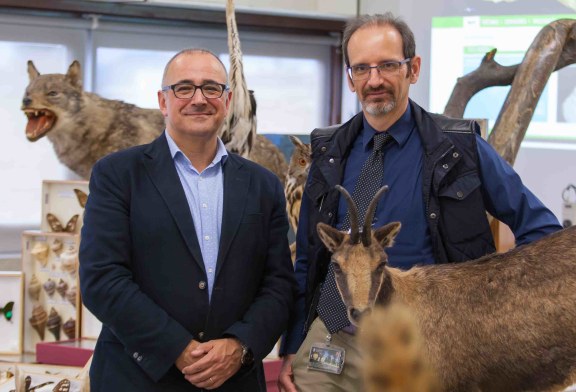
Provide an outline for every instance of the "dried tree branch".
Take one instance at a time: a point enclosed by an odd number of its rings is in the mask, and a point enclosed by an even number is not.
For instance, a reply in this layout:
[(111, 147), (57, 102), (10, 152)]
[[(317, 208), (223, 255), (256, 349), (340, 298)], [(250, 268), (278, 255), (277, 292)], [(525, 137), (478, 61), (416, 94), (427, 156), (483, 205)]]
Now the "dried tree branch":
[(443, 113), (451, 117), (462, 118), (467, 104), (476, 93), (487, 87), (513, 85), (509, 93), (488, 140), (509, 163), (513, 164), (520, 145), (533, 114), (538, 100), (551, 73), (576, 62), (576, 20), (568, 19), (563, 19), (554, 21), (542, 28), (534, 40), (521, 63), (513, 66), (502, 66), (494, 60), (496, 48), (485, 55), (478, 69), (458, 79), (450, 98)]

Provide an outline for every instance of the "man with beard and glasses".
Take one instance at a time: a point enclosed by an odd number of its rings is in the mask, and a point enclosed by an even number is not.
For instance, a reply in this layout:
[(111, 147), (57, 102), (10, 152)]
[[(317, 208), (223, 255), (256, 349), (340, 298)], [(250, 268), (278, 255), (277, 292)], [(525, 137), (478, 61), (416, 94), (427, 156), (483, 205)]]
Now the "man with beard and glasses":
[[(525, 187), (517, 174), (480, 136), (478, 125), (473, 121), (453, 119), (427, 112), (409, 98), (409, 86), (417, 82), (422, 60), (415, 52), (414, 36), (407, 24), (389, 13), (382, 15), (364, 15), (349, 21), (344, 31), (342, 44), (349, 88), (357, 94), (363, 111), (344, 124), (313, 130), (311, 137), (313, 159), (302, 202), (297, 238), (295, 274), (300, 286), (296, 309), (283, 342), (282, 352), (284, 359), (278, 386), (282, 392), (332, 391), (361, 391), (360, 363), (361, 356), (356, 347), (355, 331), (348, 321), (345, 308), (336, 287), (329, 253), (319, 238), (315, 227), (320, 221), (346, 231), (350, 228), (346, 202), (334, 186), (340, 183), (352, 195), (360, 210), (359, 219), (362, 226), (366, 203), (380, 186), (388, 185), (390, 189), (380, 200), (372, 223), (376, 228), (392, 221), (401, 221), (402, 227), (393, 247), (387, 249), (390, 266), (407, 270), (415, 265), (463, 262), (494, 252), (495, 247), (486, 212), (507, 224), (514, 233), (517, 245), (526, 244), (561, 228), (557, 218)], [(336, 359), (327, 364), (321, 360), (326, 352)]]

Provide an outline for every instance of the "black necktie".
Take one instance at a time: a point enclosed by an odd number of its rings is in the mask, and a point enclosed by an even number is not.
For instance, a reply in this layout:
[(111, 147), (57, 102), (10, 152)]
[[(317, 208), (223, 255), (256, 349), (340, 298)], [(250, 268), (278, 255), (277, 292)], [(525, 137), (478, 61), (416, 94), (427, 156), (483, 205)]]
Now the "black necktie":
[[(372, 153), (363, 165), (352, 196), (358, 208), (358, 217), (360, 228), (363, 224), (365, 214), (371, 200), (378, 190), (382, 185), (383, 175), (383, 165), (382, 148), (391, 140), (391, 136), (386, 132), (382, 132), (376, 134), (373, 138), (374, 144)], [(318, 314), (328, 329), (329, 333), (333, 334), (350, 325), (347, 315), (347, 311), (337, 288), (332, 264), (330, 264), (317, 308)], [(341, 230), (346, 231), (350, 229), (349, 211), (345, 217)]]

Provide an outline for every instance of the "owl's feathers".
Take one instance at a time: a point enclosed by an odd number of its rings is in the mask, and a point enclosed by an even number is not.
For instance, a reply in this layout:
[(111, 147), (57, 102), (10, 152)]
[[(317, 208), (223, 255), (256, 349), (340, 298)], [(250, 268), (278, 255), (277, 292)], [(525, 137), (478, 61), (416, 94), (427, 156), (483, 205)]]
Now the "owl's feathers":
[(230, 63), (229, 82), (232, 95), (229, 111), (221, 132), (221, 138), (228, 150), (260, 164), (273, 172), (284, 182), (288, 166), (283, 154), (272, 142), (262, 135), (257, 135), (256, 102), (253, 92), (248, 89), (243, 70), (242, 53), (235, 16), (234, 0), (227, 0), (226, 9), (226, 17), (228, 36), (228, 45), (230, 57)]
[(306, 182), (311, 161), (311, 148), (310, 144), (305, 144), (298, 138), (294, 136), (290, 136), (290, 140), (293, 142), (294, 148), (288, 167), (288, 172), (286, 176), (285, 190), (285, 194), (287, 202), (287, 212), (292, 229), (296, 233), (298, 225), (300, 207), (303, 194), (304, 188)]

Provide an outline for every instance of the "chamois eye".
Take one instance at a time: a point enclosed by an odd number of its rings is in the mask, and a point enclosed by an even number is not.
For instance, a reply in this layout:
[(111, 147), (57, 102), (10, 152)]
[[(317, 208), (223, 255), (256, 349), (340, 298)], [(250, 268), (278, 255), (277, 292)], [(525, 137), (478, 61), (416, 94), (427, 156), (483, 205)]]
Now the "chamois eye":
[(341, 268), (338, 263), (332, 262), (333, 268), (335, 273), (340, 273), (342, 272)]
[(49, 96), (53, 97), (58, 95), (58, 92), (54, 91), (50, 91), (46, 94)]
[(386, 263), (382, 262), (376, 267), (376, 271), (377, 273), (381, 273), (383, 272), (386, 265)]

